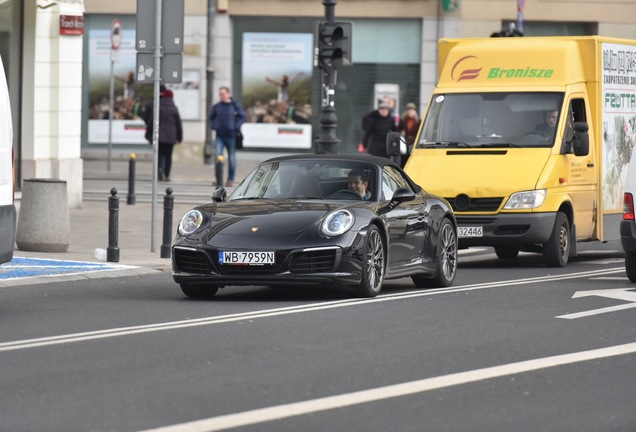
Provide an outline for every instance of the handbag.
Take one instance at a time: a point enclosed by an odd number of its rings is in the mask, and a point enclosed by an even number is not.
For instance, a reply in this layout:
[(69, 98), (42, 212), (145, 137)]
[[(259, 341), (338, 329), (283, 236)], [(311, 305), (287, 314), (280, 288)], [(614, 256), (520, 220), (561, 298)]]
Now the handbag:
[[(243, 147), (243, 136), (240, 130), (240, 126), (239, 129), (236, 130), (235, 135), (235, 144), (236, 142), (235, 148), (238, 149), (242, 149)], [(231, 102), (234, 109), (234, 114), (235, 118), (238, 114), (238, 111), (236, 103), (232, 98)]]
[(236, 149), (242, 149), (243, 147), (243, 136), (240, 130), (240, 129), (236, 131), (235, 137)]

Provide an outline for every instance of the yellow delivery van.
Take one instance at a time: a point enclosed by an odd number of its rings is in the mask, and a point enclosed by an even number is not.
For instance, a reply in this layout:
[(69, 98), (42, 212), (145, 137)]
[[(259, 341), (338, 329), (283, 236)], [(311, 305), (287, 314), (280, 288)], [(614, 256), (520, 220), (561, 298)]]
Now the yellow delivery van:
[(8, 88), (1, 56), (0, 59), (0, 263), (8, 262), (12, 260), (15, 240), (16, 224), (16, 209), (14, 203), (14, 183), (13, 160), (13, 134), (11, 110)]
[[(590, 36), (586, 37), (539, 37), (468, 39), (440, 39), (439, 44), (439, 76), (412, 153), (404, 170), (427, 191), (445, 197), (451, 204), (457, 216), (460, 247), (493, 246), (499, 258), (512, 260), (521, 250), (542, 253), (547, 266), (562, 267), (575, 255), (577, 242), (617, 240), (622, 212), (624, 183), (632, 149), (636, 141), (636, 41)], [(399, 147), (397, 134), (389, 134), (386, 147), (395, 154)]]

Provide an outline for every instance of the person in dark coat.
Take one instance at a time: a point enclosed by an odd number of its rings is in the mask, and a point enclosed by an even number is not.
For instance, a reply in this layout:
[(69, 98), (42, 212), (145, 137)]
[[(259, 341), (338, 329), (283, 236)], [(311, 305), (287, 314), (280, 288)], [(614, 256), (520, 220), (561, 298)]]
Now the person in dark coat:
[(245, 113), (243, 107), (231, 97), (230, 89), (224, 86), (219, 88), (219, 95), (220, 101), (212, 106), (208, 118), (209, 127), (216, 132), (215, 147), (215, 153), (217, 158), (223, 155), (224, 148), (226, 147), (229, 159), (228, 176), (226, 186), (231, 187), (234, 181), (236, 166), (236, 135), (240, 130), (241, 126), (245, 121)]
[[(172, 160), (172, 154), (174, 145), (182, 142), (183, 138), (183, 134), (182, 123), (178, 109), (173, 100), (173, 92), (161, 84), (160, 90), (159, 109), (158, 159), (158, 181), (170, 181), (170, 176)], [(145, 137), (151, 144), (153, 139), (154, 108), (152, 100), (147, 105), (143, 115), (143, 118), (147, 126), (146, 129)]]
[(402, 116), (399, 123), (399, 129), (406, 142), (407, 150), (406, 154), (401, 154), (401, 160), (400, 165), (403, 169), (412, 149), (421, 123), (414, 103), (408, 103), (406, 106), (406, 111)]
[(381, 103), (378, 108), (365, 116), (362, 121), (362, 127), (365, 133), (362, 142), (365, 150), (370, 154), (390, 158), (386, 151), (386, 134), (397, 129), (394, 119), (390, 115), (391, 107), (385, 103)]

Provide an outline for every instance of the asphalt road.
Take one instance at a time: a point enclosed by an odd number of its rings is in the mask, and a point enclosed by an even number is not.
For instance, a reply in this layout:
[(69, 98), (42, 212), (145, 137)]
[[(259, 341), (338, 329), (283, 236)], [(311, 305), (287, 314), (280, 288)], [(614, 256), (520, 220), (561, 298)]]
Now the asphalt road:
[(621, 252), (591, 248), (564, 269), (545, 268), (538, 255), (526, 254), (506, 263), (489, 251), (461, 256), (456, 285), (444, 290), (416, 290), (407, 278), (388, 282), (378, 299), (359, 300), (330, 289), (242, 287), (225, 288), (211, 301), (197, 301), (185, 298), (166, 272), (128, 277), (3, 287), (0, 291), (0, 431), (183, 431), (235, 430), (259, 431), (636, 431), (636, 306), (636, 286), (626, 279)]

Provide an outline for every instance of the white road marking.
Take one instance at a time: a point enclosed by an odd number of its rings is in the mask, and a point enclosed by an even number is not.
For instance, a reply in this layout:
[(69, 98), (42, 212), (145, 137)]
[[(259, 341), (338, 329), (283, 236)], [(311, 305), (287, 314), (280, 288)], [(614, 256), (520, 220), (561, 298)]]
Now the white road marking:
[(636, 343), (621, 345), (524, 361), (451, 374), (365, 390), (292, 403), (251, 410), (146, 430), (141, 432), (206, 432), (219, 431), (302, 415), (409, 395), (496, 378), (581, 362), (622, 355), (632, 354), (636, 352)]
[(461, 255), (467, 255), (481, 253), (488, 250), (488, 248), (469, 248), (467, 249), (462, 249), (458, 250), (458, 254)]
[(556, 276), (544, 276), (461, 286), (427, 290), (418, 290), (402, 293), (382, 295), (371, 299), (354, 299), (342, 300), (313, 304), (246, 312), (234, 314), (145, 325), (101, 330), (22, 340), (0, 343), (0, 352), (85, 341), (184, 328), (209, 325), (292, 314), (337, 308), (363, 305), (450, 293), (463, 292), (497, 288), (518, 285), (543, 283), (549, 281), (564, 280), (589, 277), (597, 275), (614, 273), (624, 271), (624, 268), (609, 269), (588, 271)]
[(632, 288), (622, 288), (618, 289), (576, 291), (572, 298), (576, 298), (592, 296), (597, 296), (626, 301), (631, 303), (621, 305), (596, 309), (575, 313), (556, 316), (556, 318), (569, 319), (573, 319), (595, 315), (633, 308), (636, 308), (636, 292), (630, 290)]
[(607, 276), (609, 277), (603, 277), (589, 278), (592, 280), (599, 280), (618, 281), (626, 281), (628, 280), (627, 276), (622, 276), (624, 277), (619, 276), (611, 277)]

